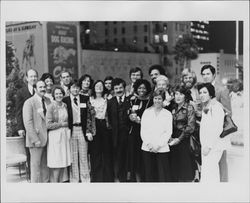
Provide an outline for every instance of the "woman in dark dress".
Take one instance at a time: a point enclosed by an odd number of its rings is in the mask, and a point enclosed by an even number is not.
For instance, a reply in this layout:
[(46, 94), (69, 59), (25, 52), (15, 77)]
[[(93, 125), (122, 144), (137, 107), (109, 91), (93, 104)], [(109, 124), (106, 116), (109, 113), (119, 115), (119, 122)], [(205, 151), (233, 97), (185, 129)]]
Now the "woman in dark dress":
[(194, 107), (188, 102), (191, 100), (191, 92), (183, 86), (177, 85), (174, 89), (174, 94), (176, 106), (172, 109), (173, 121), (173, 133), (169, 142), (170, 148), (170, 163), (172, 179), (173, 182), (190, 182), (194, 179), (195, 169), (195, 162), (194, 158), (191, 153), (190, 148), (190, 135), (194, 133), (196, 120)]
[(142, 115), (145, 109), (149, 106), (150, 101), (150, 97), (151, 88), (150, 83), (146, 80), (142, 79), (138, 79), (134, 84), (133, 88), (134, 88), (135, 93), (134, 95), (130, 97), (131, 108), (129, 117), (131, 121), (131, 126), (129, 135), (128, 156), (128, 166), (127, 170), (128, 174), (128, 180), (132, 182), (140, 181), (144, 181), (144, 169), (143, 164), (141, 147), (142, 145), (142, 141), (140, 135), (140, 123)]

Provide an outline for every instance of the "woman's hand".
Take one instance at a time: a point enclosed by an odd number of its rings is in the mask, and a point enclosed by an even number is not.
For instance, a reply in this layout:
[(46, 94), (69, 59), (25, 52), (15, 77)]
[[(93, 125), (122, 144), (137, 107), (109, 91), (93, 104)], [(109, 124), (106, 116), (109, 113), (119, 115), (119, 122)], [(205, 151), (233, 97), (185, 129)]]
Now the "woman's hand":
[(202, 151), (202, 154), (205, 156), (207, 156), (211, 150), (212, 149), (208, 147), (204, 147)]
[(173, 146), (179, 144), (180, 140), (179, 138), (170, 138), (168, 144), (170, 145), (168, 146)]

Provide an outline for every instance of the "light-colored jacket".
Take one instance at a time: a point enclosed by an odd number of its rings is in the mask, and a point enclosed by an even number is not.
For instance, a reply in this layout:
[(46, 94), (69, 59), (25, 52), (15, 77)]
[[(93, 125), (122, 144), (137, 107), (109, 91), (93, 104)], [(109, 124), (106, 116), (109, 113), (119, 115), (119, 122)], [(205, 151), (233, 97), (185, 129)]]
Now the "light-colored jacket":
[(215, 98), (213, 99), (212, 99), (208, 107), (207, 106), (208, 110), (205, 114), (204, 109), (202, 112), (202, 116), (200, 124), (200, 136), (201, 146), (204, 147), (208, 147), (212, 149), (213, 150), (221, 150), (226, 149), (225, 137), (224, 139), (220, 138), (220, 134), (222, 133), (223, 129), (224, 119), (225, 113), (223, 109), (221, 102), (220, 104)]
[[(35, 95), (25, 101), (23, 108), (23, 119), (26, 132), (26, 146), (29, 147), (34, 147), (36, 146), (34, 144), (38, 141), (42, 142), (41, 143), (40, 147), (42, 147), (46, 146), (47, 142), (47, 131), (45, 117), (43, 111), (42, 103), (41, 98), (36, 93)], [(47, 107), (50, 103), (50, 99), (49, 99), (45, 97), (45, 103)]]
[(164, 109), (161, 110), (158, 115), (155, 114), (154, 107), (150, 107), (144, 111), (141, 121), (141, 136), (143, 143), (141, 149), (145, 151), (149, 151), (148, 144), (152, 144), (155, 146), (160, 146), (158, 152), (168, 152), (170, 151), (169, 147), (168, 142), (172, 134), (172, 124), (173, 120), (172, 115), (168, 110)]

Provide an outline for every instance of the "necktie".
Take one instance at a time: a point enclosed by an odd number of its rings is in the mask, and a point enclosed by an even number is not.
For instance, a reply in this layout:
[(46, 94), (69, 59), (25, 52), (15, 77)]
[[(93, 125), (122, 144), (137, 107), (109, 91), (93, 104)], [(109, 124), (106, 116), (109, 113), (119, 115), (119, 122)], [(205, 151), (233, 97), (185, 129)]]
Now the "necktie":
[(78, 106), (77, 99), (76, 97), (73, 99), (75, 104)]
[(45, 101), (43, 97), (42, 99), (42, 104), (44, 115), (45, 117), (46, 113), (46, 110)]
[(121, 106), (122, 102), (122, 97), (120, 95), (119, 99), (119, 103)]

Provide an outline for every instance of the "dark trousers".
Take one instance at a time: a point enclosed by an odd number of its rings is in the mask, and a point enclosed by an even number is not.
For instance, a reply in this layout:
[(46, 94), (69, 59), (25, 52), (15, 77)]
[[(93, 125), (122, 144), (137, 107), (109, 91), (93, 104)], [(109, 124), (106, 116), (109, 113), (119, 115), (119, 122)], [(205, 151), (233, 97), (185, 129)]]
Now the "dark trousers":
[(143, 157), (145, 169), (145, 181), (148, 182), (170, 182), (171, 180), (170, 168), (169, 163), (169, 154), (168, 152), (164, 153), (153, 153), (151, 152), (143, 151)]
[(27, 168), (28, 178), (30, 181), (31, 173), (30, 170), (31, 172), (30, 167), (30, 151), (28, 147), (26, 147), (26, 136), (24, 136), (24, 145), (27, 158)]
[(227, 156), (227, 152), (225, 149), (222, 154), (222, 156), (219, 162), (220, 177), (220, 181), (223, 182), (228, 182), (228, 171)]
[(92, 142), (89, 142), (89, 146), (91, 170), (91, 182), (113, 182), (114, 180), (113, 172), (112, 155), (112, 150), (111, 152), (112, 144), (112, 135), (107, 132), (109, 132), (106, 127), (106, 121), (103, 119), (96, 119), (96, 134), (94, 137)]
[(127, 162), (127, 153), (128, 155), (127, 146), (127, 136), (122, 133), (119, 136), (117, 146), (114, 147), (113, 150), (114, 169), (115, 179), (117, 179), (121, 182), (123, 182), (127, 181), (127, 173), (126, 175), (127, 168), (126, 170)]

